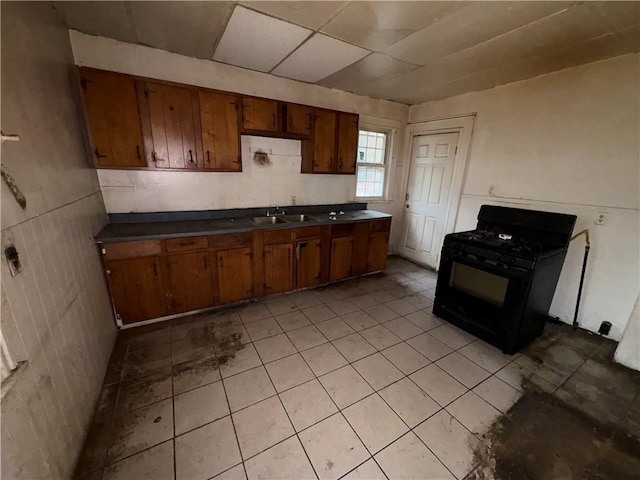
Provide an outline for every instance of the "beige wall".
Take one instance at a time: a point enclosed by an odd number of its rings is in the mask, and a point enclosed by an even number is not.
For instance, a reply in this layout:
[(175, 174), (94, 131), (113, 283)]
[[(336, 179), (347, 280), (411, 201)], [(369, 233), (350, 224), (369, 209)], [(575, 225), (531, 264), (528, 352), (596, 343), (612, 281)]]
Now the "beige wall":
[[(242, 137), (243, 173), (171, 172), (158, 172), (115, 170), (100, 170), (98, 176), (108, 212), (141, 212), (175, 210), (199, 210), (244, 207), (287, 205), (295, 202), (300, 205), (351, 202), (355, 200), (355, 178), (351, 176), (327, 175), (305, 175), (300, 173), (300, 142), (268, 139), (260, 137)], [(156, 49), (70, 31), (70, 35), (75, 62), (80, 65), (194, 85), (260, 96), (344, 111), (356, 112), (361, 115), (361, 123), (373, 124), (398, 130), (396, 139), (402, 138), (409, 111), (409, 106), (282, 78), (210, 61), (192, 58)], [(388, 201), (371, 203), (370, 208), (393, 214), (401, 213), (401, 206), (397, 200), (396, 188), (391, 187)], [(260, 149), (271, 153), (273, 164), (269, 167), (258, 167), (250, 161), (254, 151)], [(389, 172), (391, 185), (395, 186), (396, 159), (401, 155), (402, 141), (394, 147)], [(399, 225), (396, 220), (393, 234)]]
[[(585, 228), (590, 230), (592, 244), (579, 319), (582, 326), (595, 331), (603, 320), (611, 321), (613, 325), (610, 337), (619, 340), (630, 316), (639, 288), (640, 251), (639, 189), (640, 167), (640, 128), (639, 91), (640, 55), (632, 54), (581, 66), (480, 92), (471, 93), (411, 107), (410, 123), (476, 112), (477, 116), (471, 143), (468, 165), (455, 227), (456, 231), (473, 229), (480, 206), (485, 203), (577, 214), (576, 232)], [(551, 311), (565, 322), (572, 322), (585, 242), (580, 238), (571, 244)], [(600, 211), (608, 214), (606, 225), (596, 226), (594, 221)]]
[(6, 185), (2, 182), (2, 247), (14, 242), (20, 255), (23, 272), (12, 278), (3, 259), (1, 268), (2, 332), (14, 361), (24, 363), (2, 386), (2, 444), (0, 477), (5, 478), (69, 478), (82, 445), (101, 385), (116, 334), (99, 259), (92, 237), (106, 222), (106, 215), (95, 171), (88, 167), (74, 101), (71, 93), (69, 72), (73, 62), (67, 31), (57, 19), (50, 3), (2, 3), (2, 131), (20, 135), (21, 142), (5, 142), (2, 146), (2, 163), (27, 197), (27, 209), (21, 210)]

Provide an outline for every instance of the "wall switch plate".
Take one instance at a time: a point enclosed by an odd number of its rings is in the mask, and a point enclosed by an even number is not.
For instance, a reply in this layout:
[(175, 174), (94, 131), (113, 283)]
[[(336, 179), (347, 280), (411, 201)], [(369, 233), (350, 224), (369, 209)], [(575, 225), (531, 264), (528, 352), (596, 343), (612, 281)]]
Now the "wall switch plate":
[(602, 213), (598, 213), (594, 221), (594, 224), (597, 225), (604, 225), (607, 221), (608, 214), (603, 212)]

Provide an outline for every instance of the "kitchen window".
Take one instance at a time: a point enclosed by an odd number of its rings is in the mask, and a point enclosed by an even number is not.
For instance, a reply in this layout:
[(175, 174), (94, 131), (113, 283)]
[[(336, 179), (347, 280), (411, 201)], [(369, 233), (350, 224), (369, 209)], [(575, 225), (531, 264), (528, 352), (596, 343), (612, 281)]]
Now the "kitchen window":
[(383, 199), (385, 196), (385, 191), (388, 161), (388, 141), (390, 136), (388, 132), (369, 130), (359, 130), (359, 136), (356, 169), (357, 186), (356, 184), (356, 198), (377, 199)]

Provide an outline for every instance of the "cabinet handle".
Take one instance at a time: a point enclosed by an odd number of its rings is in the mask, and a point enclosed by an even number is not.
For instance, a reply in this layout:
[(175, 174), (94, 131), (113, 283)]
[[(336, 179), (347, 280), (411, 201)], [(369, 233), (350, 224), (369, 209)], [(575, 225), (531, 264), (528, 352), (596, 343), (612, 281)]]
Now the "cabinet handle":
[(273, 125), (274, 129), (277, 129), (276, 118), (276, 114), (274, 113), (273, 112), (272, 117)]
[(180, 245), (183, 246), (194, 245), (195, 243), (195, 241), (191, 240), (193, 241), (184, 241), (180, 242)]
[(190, 163), (194, 163), (193, 157), (192, 150), (189, 150)]
[(101, 155), (98, 149), (96, 148), (94, 152), (96, 157), (99, 158), (105, 158), (108, 156), (106, 155)]
[(339, 169), (341, 170), (343, 167), (343, 160), (341, 156), (339, 159)]
[(300, 260), (301, 252), (301, 244), (298, 244), (296, 247), (296, 260)]
[(219, 264), (220, 268), (223, 268), (224, 264), (223, 266), (223, 259), (221, 256), (219, 259)]
[(207, 163), (210, 163), (210, 152), (211, 151), (207, 150)]
[(207, 256), (203, 257), (203, 264), (205, 271), (208, 267), (207, 257), (205, 257)]
[(136, 145), (136, 150), (137, 158), (140, 159), (141, 159), (140, 146), (138, 145)]
[(157, 265), (155, 262), (153, 265), (153, 270), (154, 276), (157, 276), (158, 274), (157, 269)]

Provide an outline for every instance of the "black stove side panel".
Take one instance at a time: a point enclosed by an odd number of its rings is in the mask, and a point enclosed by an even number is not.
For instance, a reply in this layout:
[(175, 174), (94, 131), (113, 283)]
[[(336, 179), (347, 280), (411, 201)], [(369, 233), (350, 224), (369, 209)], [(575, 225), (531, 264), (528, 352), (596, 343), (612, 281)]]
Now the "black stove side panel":
[(573, 215), (490, 205), (482, 205), (478, 217), (477, 229), (499, 233), (505, 233), (537, 242), (550, 247), (556, 247), (567, 248), (577, 217)]

